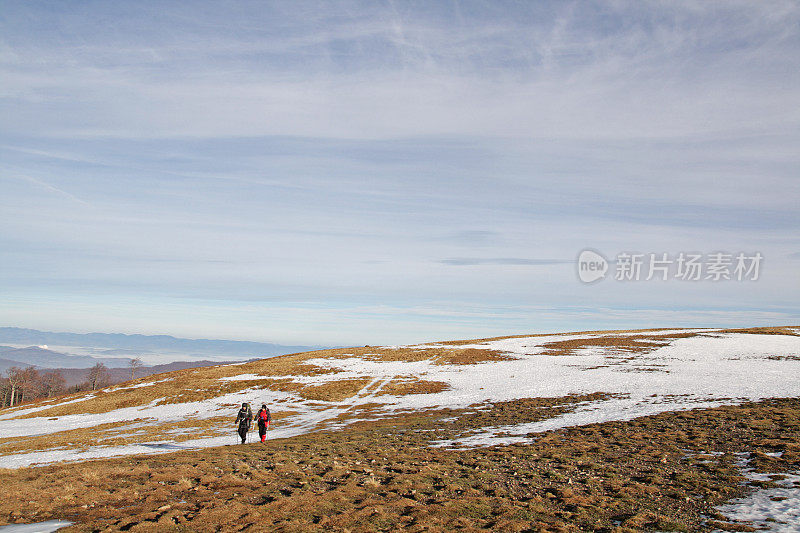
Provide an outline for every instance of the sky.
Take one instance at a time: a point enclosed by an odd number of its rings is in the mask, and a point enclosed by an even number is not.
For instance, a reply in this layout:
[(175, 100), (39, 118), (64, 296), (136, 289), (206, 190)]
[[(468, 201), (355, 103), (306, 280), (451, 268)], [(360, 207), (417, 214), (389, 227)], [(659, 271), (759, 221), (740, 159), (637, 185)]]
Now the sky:
[[(736, 2), (530, 2), (526, 1), (350, 2), (52, 2), (5, 0), (0, 8), (0, 325), (56, 331), (136, 333), (321, 345), (389, 344), (527, 333), (638, 327), (800, 325), (800, 3), (792, 1)], [(756, 280), (615, 280), (621, 252), (675, 256), (681, 253), (763, 255)], [(588, 248), (610, 260), (607, 278), (587, 285), (578, 278), (576, 257)]]

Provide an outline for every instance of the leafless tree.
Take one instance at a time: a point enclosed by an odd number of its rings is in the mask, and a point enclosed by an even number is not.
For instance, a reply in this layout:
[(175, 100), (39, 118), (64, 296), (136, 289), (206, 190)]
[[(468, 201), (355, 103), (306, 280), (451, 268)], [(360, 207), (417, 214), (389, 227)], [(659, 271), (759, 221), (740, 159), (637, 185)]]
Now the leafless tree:
[(26, 399), (30, 401), (35, 398), (40, 380), (39, 372), (32, 366), (30, 366), (21, 371), (21, 380), (18, 386), (18, 388), (20, 395), (20, 400), (18, 403), (24, 402)]
[(41, 377), (40, 394), (45, 397), (49, 398), (55, 395), (62, 393), (65, 389), (65, 378), (60, 370), (54, 370), (43, 373)]
[(107, 383), (110, 377), (107, 367), (102, 363), (98, 363), (89, 369), (87, 379), (90, 385), (91, 390), (95, 390)]
[(0, 379), (0, 395), (2, 398), (2, 407), (8, 406), (10, 401), (10, 387), (8, 379), (5, 376)]
[(16, 395), (19, 387), (24, 378), (22, 369), (15, 366), (10, 368), (6, 372), (6, 376), (8, 381), (9, 393), (9, 406), (14, 406)]
[(130, 359), (129, 363), (129, 367), (131, 371), (131, 380), (135, 379), (135, 372), (144, 366), (144, 364), (141, 359), (137, 357), (138, 358)]

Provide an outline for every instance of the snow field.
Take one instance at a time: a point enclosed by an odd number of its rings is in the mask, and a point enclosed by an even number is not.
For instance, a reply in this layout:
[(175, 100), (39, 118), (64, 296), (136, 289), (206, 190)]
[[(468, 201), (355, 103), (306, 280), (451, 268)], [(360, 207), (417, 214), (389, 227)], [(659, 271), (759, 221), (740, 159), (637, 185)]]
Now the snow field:
[[(512, 355), (516, 359), (465, 365), (441, 365), (426, 361), (382, 361), (357, 357), (309, 359), (305, 363), (338, 371), (310, 376), (268, 376), (272, 379), (288, 379), (302, 385), (321, 385), (345, 379), (364, 378), (370, 380), (361, 392), (342, 402), (311, 401), (294, 394), (255, 387), (198, 402), (158, 405), (160, 398), (144, 406), (125, 408), (110, 413), (66, 415), (50, 420), (42, 417), (20, 420), (11, 417), (35, 412), (35, 408), (9, 412), (0, 416), (0, 436), (20, 437), (143, 419), (159, 425), (183, 420), (230, 416), (232, 424), (219, 430), (234, 432), (235, 405), (245, 401), (257, 406), (266, 402), (274, 412), (295, 412), (270, 430), (270, 438), (286, 437), (344, 424), (333, 419), (364, 404), (379, 404), (385, 416), (398, 411), (445, 407), (455, 408), (534, 397), (552, 397), (599, 392), (615, 394), (613, 398), (580, 404), (572, 411), (544, 421), (492, 428), (460, 439), (434, 443), (439, 446), (469, 447), (525, 441), (529, 433), (611, 420), (625, 420), (666, 411), (707, 407), (773, 397), (800, 397), (800, 337), (785, 335), (725, 334), (699, 329), (696, 336), (677, 339), (663, 339), (664, 345), (653, 350), (634, 353), (610, 347), (587, 347), (569, 355), (546, 355), (544, 345), (549, 342), (599, 337), (603, 335), (560, 335), (507, 339), (447, 348), (470, 348), (496, 350)], [(37, 464), (141, 453), (157, 453), (233, 443), (233, 437), (225, 436), (200, 438), (176, 443), (168, 431), (160, 441), (122, 446), (94, 446), (87, 449), (61, 449), (0, 456), (0, 467), (13, 468)], [(447, 383), (449, 389), (436, 393), (397, 396), (380, 393), (386, 385), (396, 379), (422, 380)], [(264, 376), (246, 372), (220, 379), (224, 381), (258, 380)], [(672, 330), (647, 334), (652, 339), (686, 330)]]

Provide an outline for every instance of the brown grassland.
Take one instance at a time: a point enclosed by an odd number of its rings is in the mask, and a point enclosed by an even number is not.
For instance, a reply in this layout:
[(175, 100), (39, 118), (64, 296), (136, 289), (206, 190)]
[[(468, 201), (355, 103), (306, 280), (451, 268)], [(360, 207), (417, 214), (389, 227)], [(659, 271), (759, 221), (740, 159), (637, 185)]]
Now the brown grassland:
[[(38, 403), (36, 412), (21, 415), (17, 418), (54, 417), (82, 413), (101, 414), (124, 408), (145, 405), (158, 398), (160, 404), (200, 401), (254, 387), (262, 387), (277, 391), (292, 392), (310, 400), (339, 402), (360, 392), (369, 381), (362, 379), (342, 379), (319, 385), (305, 385), (291, 380), (290, 376), (310, 376), (324, 374), (334, 374), (339, 371), (307, 363), (308, 360), (356, 357), (384, 361), (418, 361), (429, 360), (436, 364), (468, 365), (486, 361), (506, 360), (512, 358), (495, 350), (438, 348), (381, 348), (378, 354), (376, 348), (361, 347), (335, 350), (323, 350), (288, 355), (255, 361), (240, 365), (228, 365), (181, 370), (133, 380), (122, 385), (88, 393), (79, 393)], [(239, 375), (245, 373), (251, 373), (258, 376), (250, 380), (220, 381), (225, 378)], [(416, 389), (405, 387), (408, 393), (420, 393)], [(69, 400), (81, 400), (61, 405), (56, 405)]]
[[(201, 401), (255, 387), (291, 393), (327, 408), (327, 402), (345, 402), (339, 416), (308, 434), (260, 443), (0, 471), (5, 496), (0, 503), (0, 524), (65, 519), (75, 523), (65, 531), (509, 531), (591, 531), (625, 533), (635, 531), (753, 531), (749, 524), (728, 522), (713, 507), (771, 482), (747, 482), (735, 462), (746, 456), (757, 471), (779, 475), (800, 469), (800, 399), (777, 399), (734, 406), (665, 413), (624, 422), (607, 422), (531, 435), (529, 443), (460, 450), (434, 446), (442, 441), (473, 435), (482, 428), (544, 420), (574, 409), (579, 402), (607, 399), (609, 394), (526, 399), (480, 404), (468, 408), (386, 413), (377, 402), (351, 406), (347, 399), (443, 392), (449, 384), (401, 374), (381, 380), (352, 378), (312, 384), (291, 380), (292, 376), (334, 376), (340, 371), (315, 364), (312, 360), (353, 357), (386, 361), (427, 361), (444, 365), (466, 365), (512, 358), (500, 351), (460, 346), (519, 336), (441, 343), (426, 347), (361, 347), (294, 354), (237, 365), (190, 369), (144, 378), (96, 392), (40, 402), (35, 411), (17, 418), (54, 417), (80, 413), (107, 413), (124, 407)], [(25, 438), (0, 438), (0, 454), (37, 450), (145, 443), (164, 438), (179, 442), (192, 438), (233, 434), (232, 417), (197, 419), (188, 412), (185, 421), (162, 423), (146, 418)], [(545, 343), (540, 353), (565, 356), (582, 349), (602, 347), (613, 357), (631, 358), (692, 334), (664, 329), (576, 333), (580, 337)], [(777, 327), (711, 332), (797, 335), (797, 329)], [(296, 413), (276, 405), (273, 423), (278, 427)], [(223, 380), (246, 373), (246, 379)]]
[[(657, 415), (629, 421), (597, 424), (537, 434), (532, 443), (464, 450), (430, 447), (431, 442), (464, 434), (475, 428), (548, 418), (579, 401), (598, 397), (568, 397), (559, 399), (531, 399), (500, 403), (477, 410), (446, 410), (410, 414), (390, 420), (359, 423), (342, 431), (328, 431), (260, 443), (175, 453), (0, 471), (5, 496), (0, 507), (0, 522), (28, 522), (59, 518), (76, 522), (65, 531), (480, 531), (708, 531), (713, 529), (753, 531), (747, 524), (731, 523), (714, 510), (714, 506), (750, 490), (735, 463), (744, 452), (757, 471), (779, 474), (800, 468), (800, 399), (789, 399)], [(784, 452), (780, 458), (766, 452)]]
[[(104, 413), (123, 408), (145, 405), (158, 398), (161, 404), (200, 401), (258, 386), (286, 392), (292, 392), (311, 400), (340, 401), (360, 392), (365, 382), (361, 380), (339, 380), (325, 385), (306, 385), (292, 381), (291, 376), (311, 376), (325, 374), (336, 374), (338, 370), (311, 364), (311, 360), (355, 357), (368, 360), (393, 361), (419, 361), (428, 360), (439, 365), (468, 365), (482, 362), (507, 360), (514, 357), (497, 350), (456, 347), (468, 344), (476, 344), (509, 338), (535, 337), (544, 335), (518, 335), (514, 336), (447, 342), (424, 348), (412, 346), (390, 347), (361, 347), (313, 351), (270, 358), (237, 365), (229, 365), (182, 370), (138, 379), (116, 387), (39, 402), (37, 411), (19, 417), (54, 417), (80, 413)], [(562, 335), (587, 335), (587, 337), (546, 343), (542, 352), (548, 355), (565, 355), (588, 347), (602, 347), (633, 355), (653, 350), (671, 340), (693, 336), (691, 332), (659, 334), (664, 328), (649, 330), (590, 331)], [(763, 327), (731, 330), (714, 330), (714, 333), (741, 333), (798, 335), (795, 329), (787, 327)], [(244, 373), (250, 373), (257, 377), (251, 380), (220, 381)], [(71, 399), (80, 400), (63, 405), (55, 405)], [(409, 393), (419, 393), (412, 388), (408, 388)]]
[[(467, 340), (447, 341), (440, 344), (456, 346), (468, 344), (478, 344), (497, 340), (536, 337), (587, 335), (594, 335), (613, 336), (623, 334), (639, 334), (640, 338), (650, 338), (654, 337), (661, 338), (681, 338), (695, 335), (695, 333), (685, 332), (670, 334), (664, 334), (660, 332), (675, 330), (677, 328), (649, 328), (651, 329), (621, 330), (596, 330), (551, 334), (526, 334), (496, 337)], [(761, 327), (730, 329), (706, 329), (711, 333), (737, 333), (760, 334), (789, 335), (798, 336), (797, 328), (792, 326), (779, 326), (777, 327)], [(621, 337), (613, 337), (619, 339)]]

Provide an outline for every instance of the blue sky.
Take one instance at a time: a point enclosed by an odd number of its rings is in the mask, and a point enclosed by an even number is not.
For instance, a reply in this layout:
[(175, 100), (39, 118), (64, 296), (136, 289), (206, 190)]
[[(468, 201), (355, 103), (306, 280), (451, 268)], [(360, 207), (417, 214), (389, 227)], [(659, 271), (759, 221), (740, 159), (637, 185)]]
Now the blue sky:
[[(49, 330), (136, 332), (305, 344), (376, 344), (534, 332), (650, 326), (733, 326), (800, 323), (800, 6), (795, 2), (192, 2), (5, 2), (0, 18), (0, 324)], [(765, 258), (760, 278), (752, 282), (578, 282), (575, 259), (583, 248), (597, 249), (610, 258), (621, 252), (761, 252)]]

